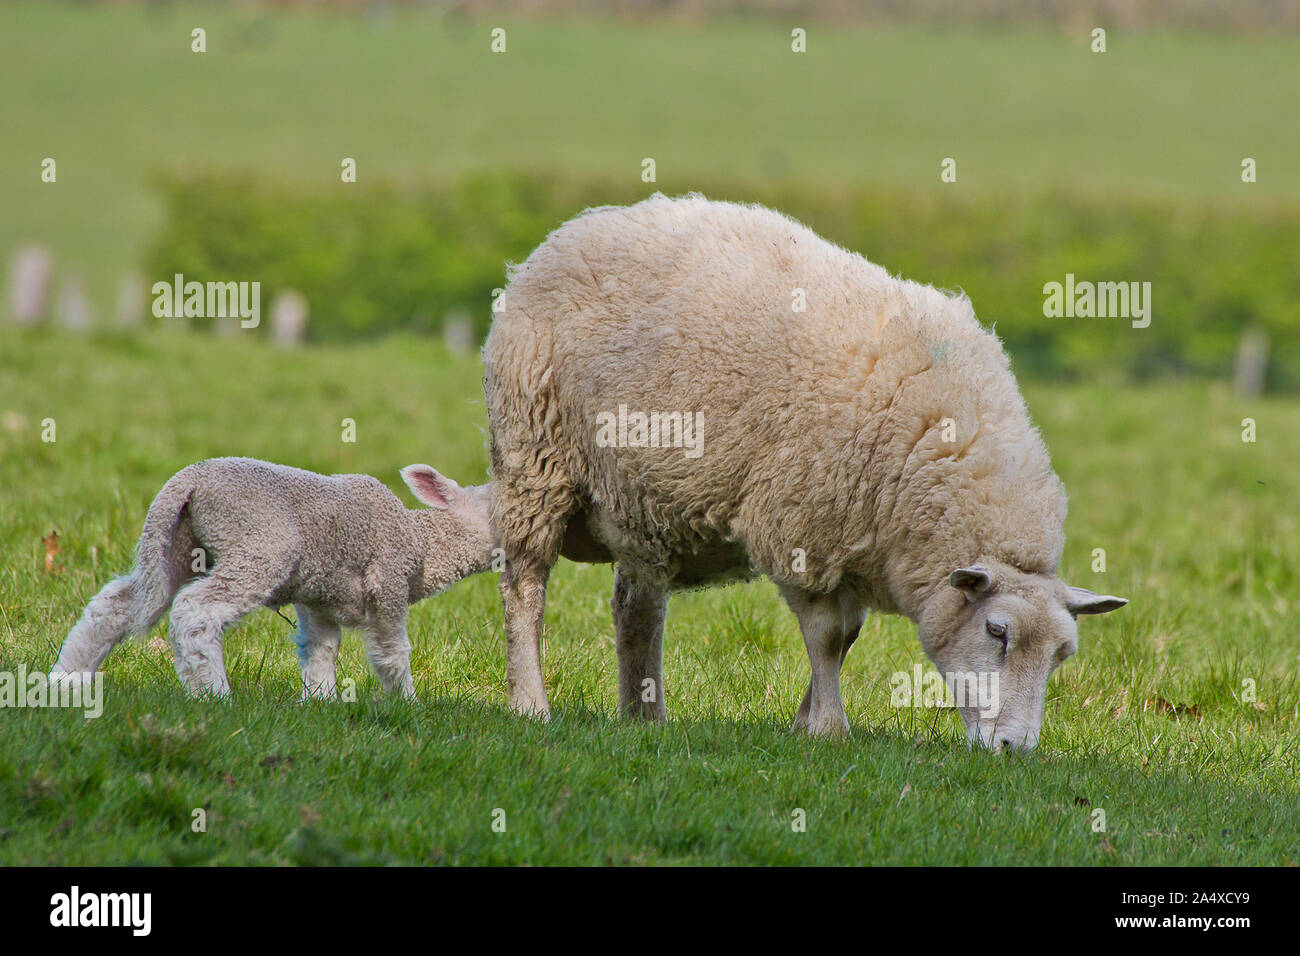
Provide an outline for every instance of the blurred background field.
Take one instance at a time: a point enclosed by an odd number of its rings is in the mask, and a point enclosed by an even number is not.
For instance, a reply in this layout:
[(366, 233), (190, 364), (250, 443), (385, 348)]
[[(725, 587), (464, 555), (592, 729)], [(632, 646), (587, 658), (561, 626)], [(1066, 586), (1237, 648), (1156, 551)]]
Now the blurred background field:
[[(289, 622), (260, 611), (227, 641), (236, 701), (223, 709), (182, 699), (161, 634), (125, 645), (105, 665), (114, 706), (101, 722), (55, 711), (5, 711), (0, 752), (0, 859), (9, 862), (634, 862), (1295, 863), (1300, 521), (1300, 24), (1292, 4), (1171, 0), (791, 3), (535, 3), (5, 3), (0, 11), (0, 593), (0, 671), (47, 665), (90, 595), (128, 562), (149, 500), (170, 474), (199, 457), (242, 453), (317, 470), (371, 472), (409, 501), (397, 469), (424, 460), (467, 482), (486, 476), (486, 435), (476, 340), (488, 326), (493, 289), (551, 229), (589, 205), (692, 191), (775, 206), (900, 275), (965, 292), (1003, 340), (1071, 498), (1063, 576), (1133, 600), (1123, 612), (1083, 622), (1080, 654), (1053, 678), (1040, 754), (1020, 764), (964, 751), (955, 714), (889, 707), (887, 677), (924, 660), (909, 622), (873, 615), (846, 665), (845, 696), (855, 738), (843, 746), (791, 739), (786, 732), (808, 672), (794, 620), (767, 582), (674, 597), (665, 644), (670, 725), (645, 729), (616, 722), (610, 568), (559, 564), (548, 603), (546, 669), (558, 720), (544, 730), (508, 718), (496, 576), (483, 574), (412, 610), (419, 708), (376, 702), (360, 642), (346, 638), (339, 671), (364, 689), (358, 709), (300, 708)], [(188, 280), (262, 282), (262, 328), (217, 334), (208, 321), (152, 318), (148, 287), (179, 272)], [(1077, 279), (1152, 282), (1153, 320), (1044, 318), (1043, 284)], [(37, 316), (15, 329), (11, 261), (39, 246), (54, 266)], [(303, 345), (269, 347), (270, 300), (291, 289), (310, 306)], [(495, 805), (542, 807), (511, 842), (495, 841), (481, 821)], [(188, 836), (189, 807), (212, 806), (228, 823), (200, 842)], [(817, 839), (786, 843), (790, 805), (813, 807)], [(1259, 375), (1234, 391), (1244, 342)], [(1106, 806), (1114, 825), (1100, 838), (1089, 825), (1093, 807)], [(1093, 27), (1107, 28), (1107, 53), (1090, 52)], [(807, 54), (790, 51), (793, 28), (807, 29)], [(506, 28), (506, 54), (491, 52), (492, 28)], [(207, 53), (190, 52), (193, 28), (206, 29)], [(343, 158), (357, 160), (357, 183), (340, 181)], [(57, 160), (57, 183), (41, 182), (43, 158)], [(956, 159), (957, 182), (940, 181), (943, 158)], [(1243, 158), (1256, 160), (1258, 181), (1242, 182)], [(356, 443), (341, 441), (342, 419), (356, 421)]]
[[(1229, 375), (1240, 335), (1253, 325), (1270, 336), (1269, 388), (1300, 390), (1300, 69), (1300, 36), (1276, 5), (1113, 3), (1089, 13), (1016, 3), (921, 7), (912, 19), (882, 19), (886, 5), (788, 4), (743, 17), (730, 5), (620, 5), (635, 15), (597, 15), (571, 4), (537, 5), (339, 5), (17, 4), (0, 6), (0, 80), (5, 86), (0, 144), (0, 256), (36, 241), (54, 255), (49, 312), (71, 299), (101, 323), (150, 305), (139, 290), (178, 271), (191, 280), (261, 280), (264, 297), (293, 286), (310, 304), (309, 339), (367, 337), (399, 330), (436, 333), (449, 315), (466, 315), (481, 333), (506, 260), (520, 260), (548, 231), (587, 205), (686, 191), (773, 204), (895, 272), (970, 293), (982, 319), (997, 324), (1021, 370), (1042, 375)], [(1079, 280), (1152, 281), (1155, 317), (1150, 329), (1132, 330), (1119, 320), (1044, 319), (1042, 285), (1072, 272)], [(1091, 52), (1091, 28), (1107, 27), (1107, 53)], [(42, 158), (57, 159), (58, 183), (40, 181)], [(191, 29), (206, 29), (207, 53), (191, 53)], [(342, 158), (357, 160), (357, 183), (341, 182)], [(957, 182), (940, 182), (940, 162), (956, 159)], [(807, 30), (807, 53), (791, 52), (793, 28)], [(506, 53), (491, 52), (491, 29), (506, 29)], [(1241, 161), (1257, 162), (1257, 182), (1241, 182)], [(644, 158), (656, 160), (656, 183), (641, 181)], [(1230, 32), (1187, 29), (1214, 17)]]

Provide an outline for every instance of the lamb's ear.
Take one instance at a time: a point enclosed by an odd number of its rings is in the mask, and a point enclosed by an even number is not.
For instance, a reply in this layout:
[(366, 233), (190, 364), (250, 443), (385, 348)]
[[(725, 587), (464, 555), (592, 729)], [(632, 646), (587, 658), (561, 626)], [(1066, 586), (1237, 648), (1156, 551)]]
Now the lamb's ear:
[(1066, 609), (1073, 615), (1106, 613), (1124, 606), (1128, 603), (1128, 599), (1107, 595), (1099, 595), (1084, 588), (1069, 586), (1066, 602)]
[(950, 585), (964, 593), (968, 601), (974, 601), (990, 590), (992, 583), (991, 577), (987, 568), (981, 565), (972, 566), (953, 570), (948, 577)]
[(463, 496), (463, 491), (455, 481), (440, 474), (436, 469), (424, 464), (413, 464), (402, 468), (401, 474), (404, 481), (419, 500), (430, 507), (447, 510), (455, 507)]

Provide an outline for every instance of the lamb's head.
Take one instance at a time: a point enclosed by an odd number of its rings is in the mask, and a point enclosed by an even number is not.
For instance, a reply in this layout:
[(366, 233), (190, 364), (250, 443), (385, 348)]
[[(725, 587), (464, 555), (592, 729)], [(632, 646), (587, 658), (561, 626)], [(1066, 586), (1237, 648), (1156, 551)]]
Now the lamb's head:
[(425, 569), (426, 585), (431, 593), (446, 588), (462, 577), (486, 570), (491, 566), (496, 545), (489, 518), (491, 494), (491, 484), (463, 487), (426, 464), (413, 464), (401, 469), (402, 478), (418, 499), (431, 510), (419, 513), (425, 526)]
[(1032, 750), (1038, 742), (1047, 683), (1053, 670), (1077, 650), (1077, 615), (1109, 612), (1125, 605), (1128, 600), (1069, 586), (1050, 574), (1030, 574), (996, 561), (989, 560), (953, 571), (925, 607), (917, 627), (924, 648), (948, 684), (965, 723), (969, 740), (996, 750)]

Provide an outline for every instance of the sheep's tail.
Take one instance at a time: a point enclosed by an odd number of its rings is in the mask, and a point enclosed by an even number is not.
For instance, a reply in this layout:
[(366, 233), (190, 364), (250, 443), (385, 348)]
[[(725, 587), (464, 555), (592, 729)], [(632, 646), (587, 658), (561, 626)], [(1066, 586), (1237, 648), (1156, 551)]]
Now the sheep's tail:
[(186, 511), (197, 483), (197, 476), (188, 468), (171, 477), (150, 506), (137, 547), (136, 564), (131, 573), (113, 579), (92, 599), (66, 639), (51, 674), (93, 673), (114, 646), (126, 636), (148, 632), (166, 611), (180, 586), (189, 575), (189, 551), (195, 542)]

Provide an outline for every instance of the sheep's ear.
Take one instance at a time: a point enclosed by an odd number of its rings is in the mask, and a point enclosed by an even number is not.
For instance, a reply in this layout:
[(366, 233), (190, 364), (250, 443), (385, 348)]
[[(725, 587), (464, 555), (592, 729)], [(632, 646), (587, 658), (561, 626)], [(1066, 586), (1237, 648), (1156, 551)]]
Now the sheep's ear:
[(991, 577), (988, 569), (981, 565), (973, 565), (969, 567), (954, 569), (949, 576), (949, 582), (951, 586), (963, 592), (969, 601), (974, 601), (981, 595), (989, 591), (992, 584)]
[(1107, 595), (1099, 595), (1084, 588), (1069, 586), (1066, 602), (1066, 609), (1073, 615), (1106, 613), (1124, 606), (1128, 603), (1128, 599)]
[(414, 494), (418, 500), (431, 507), (444, 510), (453, 508), (463, 497), (463, 491), (455, 481), (440, 474), (436, 469), (424, 464), (413, 464), (401, 469), (402, 478)]

